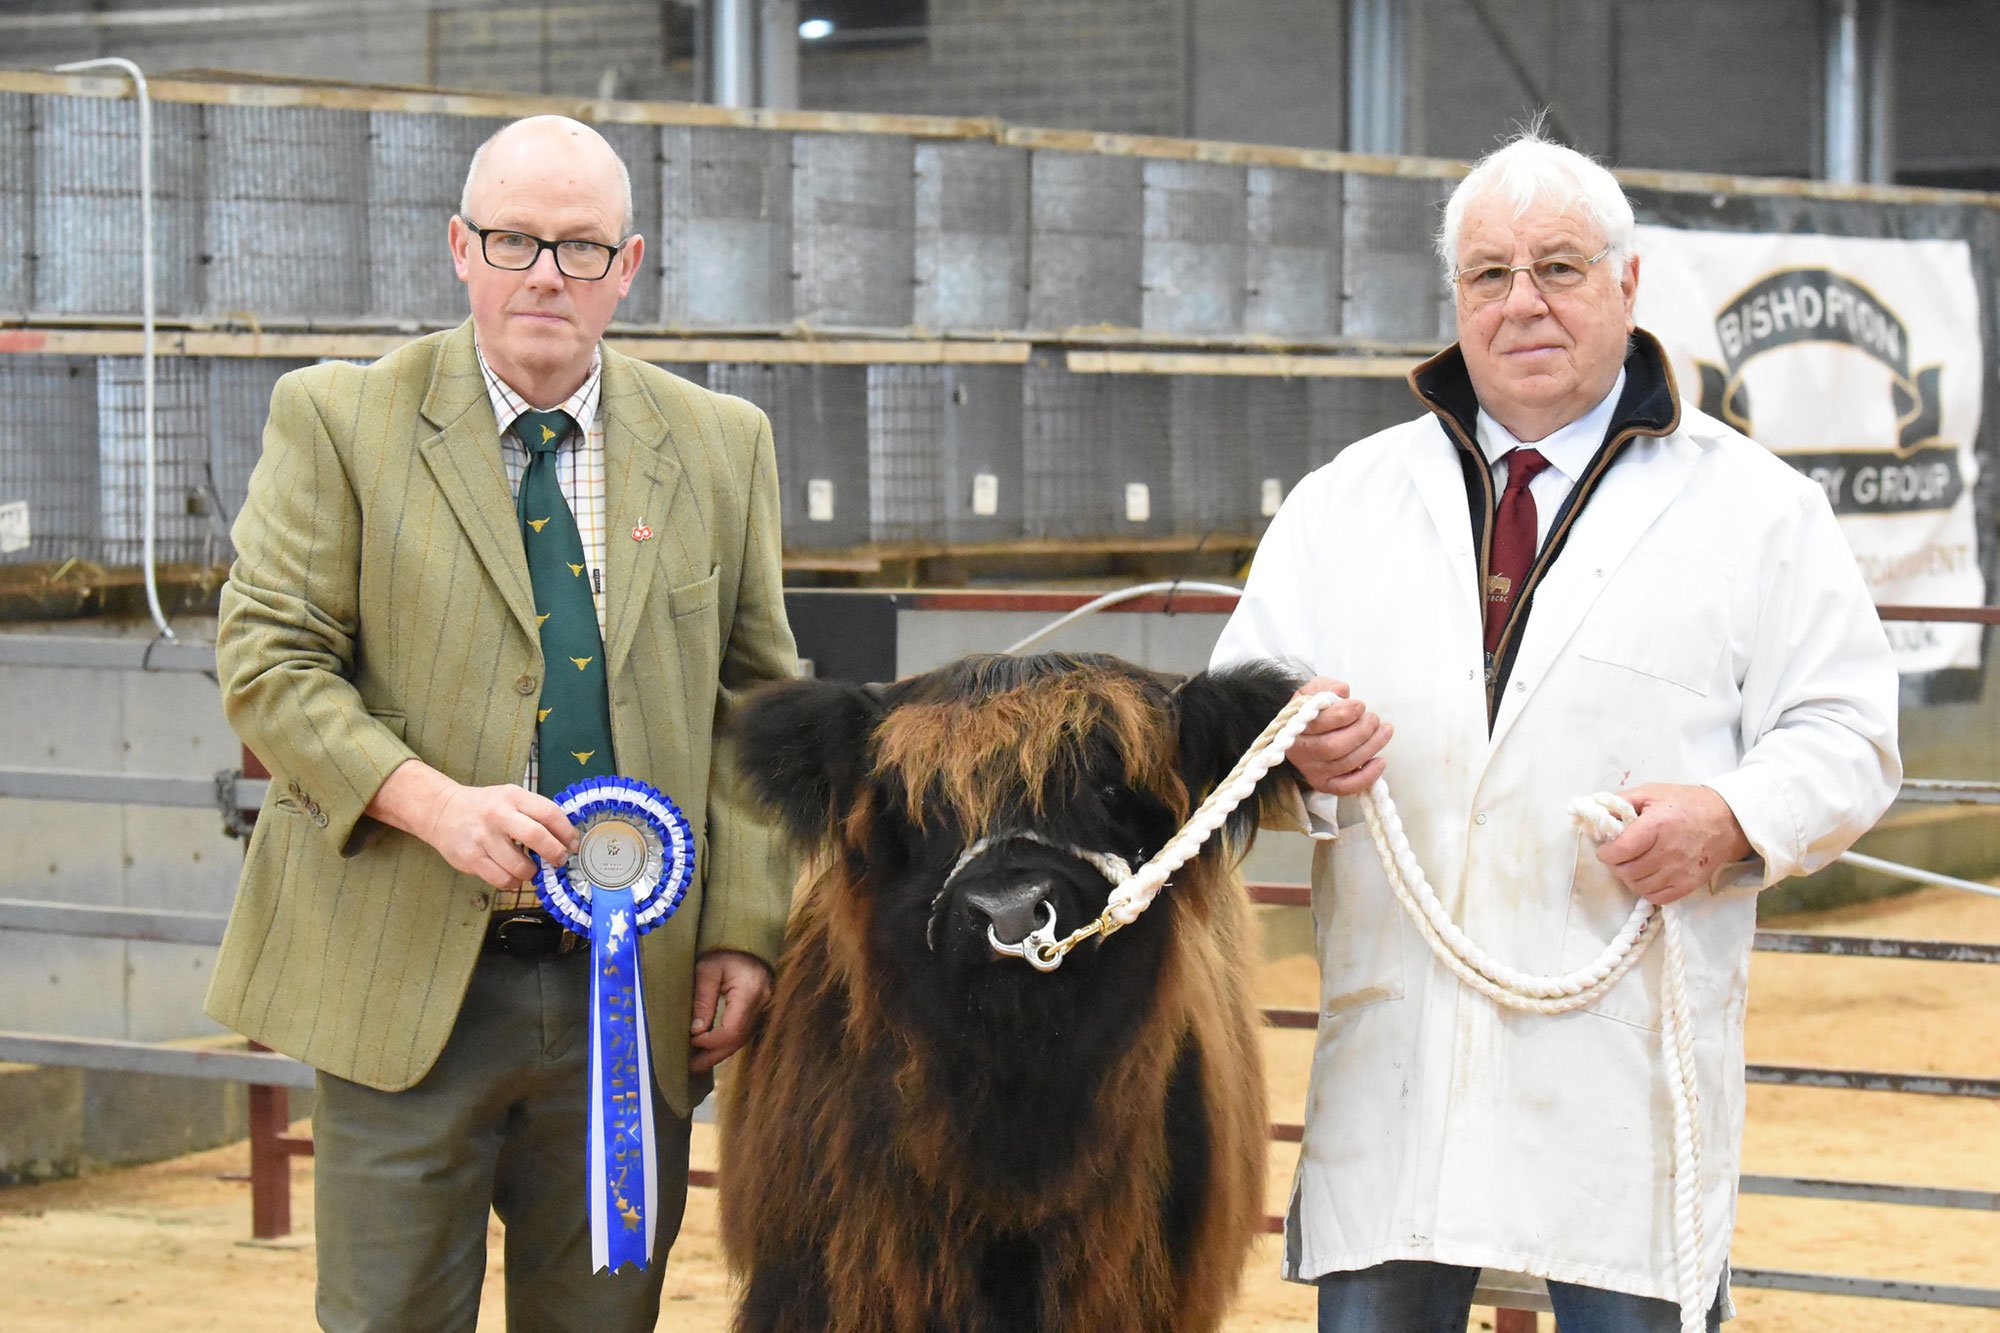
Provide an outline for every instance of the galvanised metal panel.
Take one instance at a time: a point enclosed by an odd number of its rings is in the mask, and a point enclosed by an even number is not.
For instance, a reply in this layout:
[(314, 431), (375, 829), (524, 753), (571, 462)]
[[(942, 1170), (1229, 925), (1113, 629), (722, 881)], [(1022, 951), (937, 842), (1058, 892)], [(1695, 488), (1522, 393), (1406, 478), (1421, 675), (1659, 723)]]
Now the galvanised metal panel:
[(880, 542), (934, 541), (943, 534), (945, 486), (944, 465), (945, 405), (949, 392), (940, 365), (885, 364), (867, 367), (869, 514), (871, 539)]
[(369, 306), (367, 183), (369, 117), (364, 113), (309, 108), (216, 105), (205, 108), (208, 133), (207, 228), (212, 259), (207, 280), (207, 309), (214, 314), (299, 319), (360, 316)]
[(472, 154), (504, 121), (498, 119), (376, 111), (368, 113), (366, 230), (368, 281), (367, 315), (392, 323), (437, 324), (464, 318), (467, 298), (454, 270), (446, 240), (449, 218), (456, 212)]
[(92, 358), (25, 355), (0, 356), (0, 431), (8, 442), (0, 451), (0, 503), (25, 501), (29, 511), (30, 543), (24, 550), (0, 555), (0, 563), (58, 563), (73, 557), (86, 560), (99, 559), (99, 477), (96, 367)]
[(945, 389), (943, 408), (944, 523), (945, 538), (954, 542), (1004, 541), (1020, 537), (1024, 531), (1023, 490), (1023, 374), (1019, 366), (989, 365), (949, 365), (940, 368)]
[(1247, 444), (1248, 482), (1252, 492), (1248, 510), (1253, 530), (1260, 530), (1289, 492), (1311, 468), (1312, 415), (1308, 384), (1304, 379), (1269, 377), (1247, 378), (1245, 435)]
[(1342, 255), (1341, 178), (1337, 173), (1252, 165), (1247, 173), (1246, 297), (1242, 328), (1247, 333), (1305, 339), (1333, 337), (1340, 332)]
[(313, 363), (305, 360), (218, 357), (202, 359), (208, 376), (208, 439), (203, 458), (207, 470), (197, 479), (202, 488), (201, 501), (216, 516), (216, 526), (225, 531), (232, 525), (246, 498), (250, 474), (261, 455), (263, 430), (266, 423), (273, 389), (281, 375)]
[(676, 362), (652, 362), (655, 366), (698, 387), (709, 388), (709, 367), (707, 363)]
[(662, 174), (662, 153), (660, 132), (655, 126), (607, 123), (595, 126), (624, 162), (630, 179), (633, 208), (632, 221), (627, 230), (645, 235), (640, 266), (627, 293), (618, 305), (617, 320), (631, 325), (654, 326), (661, 322), (663, 258), (652, 234), (646, 233), (651, 219), (659, 217)]
[(869, 538), (869, 429), (867, 367), (839, 365), (775, 365), (740, 363), (711, 363), (708, 384), (718, 392), (742, 397), (764, 409), (771, 419), (777, 458), (785, 546), (790, 549), (837, 549), (860, 545)]
[(1341, 331), (1347, 338), (1405, 343), (1433, 343), (1441, 330), (1441, 276), (1433, 245), (1450, 182), (1432, 178), (1385, 176), (1343, 172), (1343, 268), (1344, 294)]
[(1028, 285), (1029, 155), (1025, 150), (989, 143), (931, 140), (915, 148), (915, 274), (914, 323), (928, 330), (1017, 330), (1026, 326)]
[(1107, 382), (1108, 467), (1103, 500), (1109, 512), (1105, 533), (1114, 536), (1171, 534), (1176, 528), (1172, 432), (1171, 376), (1110, 373), (1101, 377)]
[(1242, 328), (1245, 301), (1246, 177), (1242, 166), (1150, 158), (1143, 165), (1144, 241), (1142, 255), (1142, 324), (1146, 330), (1175, 333), (1238, 333)]
[(1421, 417), (1426, 410), (1402, 377), (1326, 377), (1309, 380), (1310, 428), (1307, 463), (1313, 469), (1331, 460), (1348, 445), (1390, 427)]
[(669, 326), (770, 328), (792, 321), (792, 146), (789, 136), (758, 130), (718, 127), (665, 126), (658, 131), (662, 160), (656, 247), (660, 260), (660, 322)]
[(914, 145), (906, 136), (811, 133), (793, 135), (793, 250), (794, 308), (797, 319), (816, 327), (902, 328), (911, 324), (915, 275)]
[[(34, 97), (34, 310), (50, 314), (137, 315), (143, 310), (140, 146), (137, 103), (127, 100), (51, 95)], [(205, 308), (203, 215), (204, 106), (155, 102), (152, 108), (156, 310), (162, 315), (191, 315)]]
[(1136, 158), (1038, 150), (1031, 155), (1029, 328), (1043, 332), (1087, 326), (1141, 327), (1144, 201), (1142, 160)]
[(0, 93), (0, 313), (24, 317), (32, 302), (35, 241), (34, 220), (34, 138), (32, 132), (32, 100), (24, 94)]
[(1105, 528), (1105, 444), (1108, 434), (1109, 376), (1073, 374), (1059, 361), (1040, 356), (1023, 368), (1023, 527), (1030, 538), (1069, 538), (1100, 535)]
[[(202, 359), (174, 357), (157, 361), (155, 382), (156, 560), (160, 563), (220, 563), (228, 558), (227, 533), (209, 495), (207, 456), (210, 439), (207, 368)], [(98, 560), (111, 565), (135, 566), (142, 563), (145, 502), (145, 435), (143, 365), (139, 357), (99, 357), (97, 378), (100, 540)]]
[(1176, 532), (1192, 535), (1215, 533), (1239, 534), (1252, 531), (1256, 482), (1249, 435), (1249, 379), (1241, 376), (1189, 376), (1171, 378), (1170, 438), (1174, 504), (1173, 521)]
[(255, 314), (261, 318), (321, 318), (362, 314), (368, 307), (368, 115), (294, 106), (209, 106), (208, 111), (208, 235), (212, 257), (208, 271), (208, 307), (215, 314)]

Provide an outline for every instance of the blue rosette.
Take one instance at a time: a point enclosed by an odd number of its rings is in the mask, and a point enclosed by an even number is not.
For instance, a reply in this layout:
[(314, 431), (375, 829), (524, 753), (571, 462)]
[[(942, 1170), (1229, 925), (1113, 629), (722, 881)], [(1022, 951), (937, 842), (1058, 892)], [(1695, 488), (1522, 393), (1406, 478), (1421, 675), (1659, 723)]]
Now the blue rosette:
[(580, 834), (579, 848), (561, 867), (537, 860), (537, 894), (552, 916), (591, 942), (590, 1101), (587, 1154), (593, 1272), (616, 1272), (628, 1261), (645, 1270), (654, 1249), (657, 1181), (648, 1038), (639, 977), (638, 937), (672, 917), (684, 898), (695, 872), (695, 843), (688, 821), (671, 798), (642, 781), (610, 775), (585, 780), (560, 791), (554, 798)]

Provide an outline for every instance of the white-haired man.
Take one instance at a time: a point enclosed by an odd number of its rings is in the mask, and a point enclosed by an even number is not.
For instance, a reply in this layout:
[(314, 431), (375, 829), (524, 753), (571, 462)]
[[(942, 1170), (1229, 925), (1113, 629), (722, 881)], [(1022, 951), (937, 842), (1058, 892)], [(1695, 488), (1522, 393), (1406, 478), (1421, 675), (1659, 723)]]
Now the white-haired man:
[[(1696, 1054), (1704, 1241), (1694, 1288), (1713, 1328), (1724, 1316), (1743, 1101), (1742, 1020), (1757, 889), (1828, 863), (1873, 822), (1897, 791), (1896, 677), (1879, 620), (1820, 488), (1748, 439), (1681, 403), (1660, 345), (1632, 322), (1639, 273), (1631, 208), (1609, 172), (1531, 132), (1483, 159), (1450, 198), (1438, 247), (1456, 296), (1458, 342), (1411, 373), (1424, 415), (1355, 444), (1298, 486), (1272, 523), (1214, 661), (1270, 656), (1303, 660), (1340, 696), (1292, 751), (1321, 841), (1313, 870), (1323, 1000), (1301, 1160), (1287, 1220), (1287, 1275), (1319, 1284), (1321, 1330), (1462, 1331), (1481, 1268), (1545, 1278), (1563, 1333), (1678, 1329), (1673, 1121), (1659, 1034), (1663, 950), (1656, 947), (1588, 1009), (1552, 1017), (1502, 1008), (1448, 972), (1397, 904), (1352, 799), (1388, 770), (1412, 846), (1448, 913), (1489, 954), (1522, 973), (1565, 974), (1599, 955), (1640, 898), (1681, 905)], [(1638, 817), (1602, 846), (1580, 836), (1565, 809), (1572, 796), (1620, 790)]]

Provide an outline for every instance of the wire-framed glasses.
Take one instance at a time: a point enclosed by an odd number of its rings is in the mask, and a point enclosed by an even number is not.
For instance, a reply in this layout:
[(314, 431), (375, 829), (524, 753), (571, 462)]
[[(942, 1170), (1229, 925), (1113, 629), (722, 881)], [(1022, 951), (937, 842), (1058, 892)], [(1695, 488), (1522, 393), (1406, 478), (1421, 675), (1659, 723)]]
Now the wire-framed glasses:
[(512, 271), (531, 269), (545, 250), (552, 253), (557, 268), (566, 278), (593, 281), (605, 278), (621, 246), (577, 239), (549, 240), (518, 231), (483, 228), (460, 216), (460, 220), (480, 241), (484, 259), (492, 267)]
[(1505, 298), (1511, 292), (1515, 274), (1526, 272), (1539, 290), (1546, 295), (1575, 289), (1586, 281), (1591, 266), (1605, 258), (1611, 248), (1607, 246), (1596, 254), (1588, 257), (1571, 253), (1555, 254), (1521, 265), (1482, 264), (1454, 271), (1453, 280), (1472, 303), (1481, 304)]

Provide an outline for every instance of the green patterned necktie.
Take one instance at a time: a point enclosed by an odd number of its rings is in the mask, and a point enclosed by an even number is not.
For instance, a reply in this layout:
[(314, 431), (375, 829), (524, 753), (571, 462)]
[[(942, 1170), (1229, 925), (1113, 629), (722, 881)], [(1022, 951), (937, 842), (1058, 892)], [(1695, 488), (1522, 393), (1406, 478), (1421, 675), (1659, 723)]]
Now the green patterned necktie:
[(576, 423), (560, 410), (522, 412), (511, 427), (530, 453), (516, 502), (535, 602), (545, 665), (538, 717), (538, 788), (548, 796), (584, 778), (614, 773), (606, 669), (585, 554), (574, 516), (559, 487), (556, 451)]

